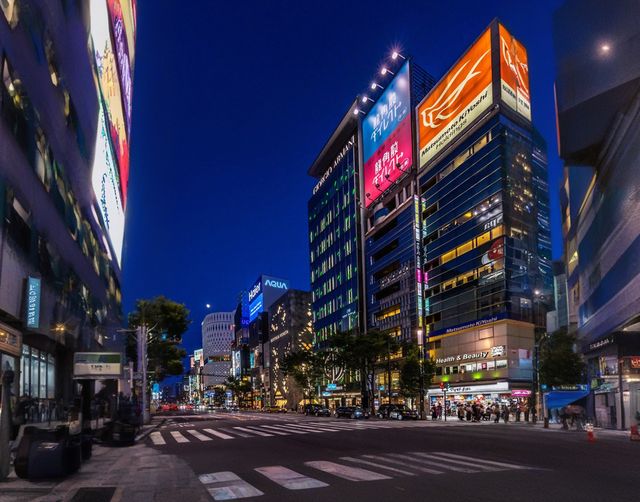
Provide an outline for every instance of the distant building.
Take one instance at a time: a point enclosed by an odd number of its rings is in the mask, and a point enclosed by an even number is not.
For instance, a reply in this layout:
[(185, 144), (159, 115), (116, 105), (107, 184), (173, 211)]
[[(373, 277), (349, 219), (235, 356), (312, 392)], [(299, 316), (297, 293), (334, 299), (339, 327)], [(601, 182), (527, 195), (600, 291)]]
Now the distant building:
[(203, 370), (203, 384), (205, 389), (211, 386), (224, 384), (231, 373), (231, 347), (235, 337), (235, 330), (234, 319), (235, 311), (228, 312), (216, 312), (208, 314), (204, 319), (202, 323), (202, 336), (203, 356), (205, 360), (205, 364)]
[(269, 308), (269, 379), (270, 383), (268, 395), (269, 404), (290, 409), (297, 409), (303, 398), (303, 393), (291, 376), (285, 376), (282, 370), (282, 362), (288, 354), (302, 350), (312, 350), (313, 330), (311, 306), (312, 296), (310, 292), (290, 289)]
[(596, 0), (567, 0), (554, 14), (554, 37), (557, 69), (556, 95), (560, 154), (565, 163), (563, 186), (560, 194), (569, 303), (569, 322), (577, 324), (577, 333), (588, 367), (588, 382), (591, 387), (587, 414), (595, 417), (598, 426), (624, 429), (636, 424), (640, 406), (640, 249), (640, 139), (640, 60), (638, 49), (640, 42), (640, 4), (635, 0), (619, 0), (607, 3)]

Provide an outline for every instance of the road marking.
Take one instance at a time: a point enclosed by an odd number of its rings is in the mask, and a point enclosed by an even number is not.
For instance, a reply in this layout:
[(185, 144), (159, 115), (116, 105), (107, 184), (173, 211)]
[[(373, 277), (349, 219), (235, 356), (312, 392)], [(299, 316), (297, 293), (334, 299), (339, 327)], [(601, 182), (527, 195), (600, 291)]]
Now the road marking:
[(429, 465), (433, 467), (439, 468), (456, 472), (471, 473), (475, 473), (482, 472), (482, 470), (456, 466), (443, 463), (442, 460), (431, 458), (431, 455), (427, 453), (416, 452), (407, 454), (414, 457), (417, 456), (420, 458), (413, 458), (406, 455), (390, 454), (388, 455), (397, 458), (401, 458), (409, 462)]
[(209, 434), (225, 440), (230, 439), (234, 439), (234, 437), (214, 430), (209, 428), (205, 429), (203, 429), (203, 431)]
[(269, 466), (257, 468), (255, 470), (276, 483), (290, 490), (297, 490), (319, 488), (329, 486), (328, 484), (313, 478), (308, 477), (282, 466)]
[(312, 461), (308, 462), (305, 462), (305, 465), (350, 481), (370, 481), (386, 479), (390, 479), (392, 477), (372, 471), (360, 468), (348, 466), (327, 461)]
[(262, 425), (261, 427), (269, 429), (279, 430), (283, 430), (291, 433), (300, 434), (308, 434), (308, 432), (306, 431), (302, 431), (292, 428), (290, 428), (285, 425)]
[(267, 437), (271, 437), (274, 435), (269, 433), (268, 433), (249, 429), (245, 427), (234, 426), (233, 429), (235, 429), (247, 432), (261, 436)]
[(253, 437), (255, 436), (238, 431), (232, 430), (228, 428), (219, 428), (219, 429), (229, 433), (232, 434), (234, 434), (238, 436), (247, 438), (248, 437)]
[(192, 435), (197, 439), (201, 441), (210, 441), (213, 439), (209, 437), (203, 434), (202, 434), (196, 430), (187, 430), (188, 433)]
[(339, 431), (339, 429), (327, 427), (325, 426), (318, 426), (308, 425), (296, 424), (296, 427), (302, 428), (304, 430), (309, 430), (313, 432), (335, 432)]
[(189, 439), (184, 436), (178, 431), (171, 431), (170, 433), (176, 441), (176, 442), (181, 443), (189, 442)]
[(415, 474), (411, 472), (401, 470), (396, 468), (383, 465), (373, 462), (362, 459), (350, 457), (340, 457), (341, 460), (357, 463), (386, 470), (404, 475), (411, 476), (415, 476)]
[(380, 462), (384, 462), (392, 464), (401, 466), (407, 469), (411, 469), (431, 474), (443, 474), (443, 472), (425, 467), (413, 465), (408, 464), (394, 458), (389, 458), (385, 456), (379, 455), (362, 455), (362, 457)]
[(235, 474), (228, 471), (213, 473), (198, 476), (200, 480), (214, 500), (228, 500), (260, 496), (264, 493), (243, 480)]
[[(261, 430), (261, 429), (268, 426), (261, 425), (251, 426), (247, 425), (246, 428), (253, 430), (256, 430), (256, 432), (265, 432)], [(286, 436), (291, 434), (288, 432), (284, 432), (269, 430), (268, 433), (279, 435)]]
[(497, 471), (504, 470), (504, 467), (499, 467), (484, 465), (479, 465), (475, 458), (468, 457), (459, 457), (465, 459), (464, 461), (460, 460), (453, 459), (446, 456), (442, 456), (438, 453), (433, 452), (428, 455), (432, 458), (445, 462), (461, 465), (467, 466), (479, 469), (485, 471)]
[[(534, 467), (530, 467), (522, 465), (508, 463), (476, 458), (471, 458), (471, 460), (482, 463), (506, 468), (515, 469), (526, 470), (535, 469)], [(466, 459), (470, 458), (459, 455), (442, 452), (435, 452), (434, 454), (436, 455), (455, 458)]]
[(155, 431), (157, 432), (153, 432), (149, 435), (152, 441), (155, 445), (162, 445), (166, 444), (166, 442), (163, 438), (161, 434), (162, 433)]

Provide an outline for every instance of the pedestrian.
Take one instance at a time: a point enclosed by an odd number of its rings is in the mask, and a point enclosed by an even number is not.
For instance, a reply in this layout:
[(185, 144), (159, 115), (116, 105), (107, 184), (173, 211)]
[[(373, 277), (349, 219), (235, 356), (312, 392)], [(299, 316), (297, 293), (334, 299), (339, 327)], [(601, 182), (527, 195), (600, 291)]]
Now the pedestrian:
[(437, 418), (439, 421), (442, 417), (442, 411), (443, 413), (442, 405), (439, 403), (438, 402), (436, 413), (437, 411)]
[(500, 408), (498, 404), (497, 403), (493, 405), (494, 423), (499, 423), (500, 415)]
[(525, 422), (529, 422), (529, 408), (527, 404), (525, 402), (523, 405), (524, 418)]
[(466, 419), (467, 421), (471, 421), (472, 419), (472, 408), (470, 404), (468, 403), (467, 402), (466, 409)]
[(522, 408), (520, 403), (519, 402), (516, 406), (516, 422), (520, 422), (521, 420), (521, 418)]
[(433, 421), (437, 420), (437, 409), (436, 405), (433, 405), (431, 409), (431, 413), (432, 419)]
[(510, 411), (509, 407), (507, 405), (503, 405), (503, 417), (505, 425), (507, 422), (508, 424), (509, 419)]
[(460, 421), (464, 421), (464, 410), (463, 405), (459, 403), (457, 406), (457, 411), (458, 417)]

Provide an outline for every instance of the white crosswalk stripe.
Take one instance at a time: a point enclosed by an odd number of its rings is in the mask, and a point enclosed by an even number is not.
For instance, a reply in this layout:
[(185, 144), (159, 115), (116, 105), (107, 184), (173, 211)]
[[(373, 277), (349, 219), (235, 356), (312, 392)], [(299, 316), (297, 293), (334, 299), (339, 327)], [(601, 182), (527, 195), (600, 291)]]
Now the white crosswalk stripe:
[(235, 429), (246, 432), (266, 437), (271, 437), (274, 435), (273, 434), (250, 429), (245, 427), (234, 426), (233, 429)]
[(234, 439), (238, 437), (248, 438), (255, 437), (250, 434), (227, 428), (222, 428), (222, 427), (218, 429), (221, 430), (229, 434), (234, 435)]
[(373, 471), (356, 467), (349, 466), (328, 461), (310, 461), (305, 463), (305, 465), (350, 481), (371, 481), (376, 480), (391, 479), (389, 476)]
[[(389, 454), (389, 456), (402, 459), (410, 463), (412, 462), (437, 468), (456, 472), (471, 473), (476, 473), (481, 472), (481, 470), (453, 465), (435, 459), (431, 459), (429, 454), (420, 454), (412, 453), (411, 456), (400, 454)], [(418, 455), (418, 459), (414, 457)]]
[(404, 467), (406, 469), (411, 469), (430, 474), (438, 475), (444, 473), (441, 471), (421, 466), (411, 465), (404, 462), (395, 458), (390, 458), (386, 456), (382, 455), (362, 455), (362, 457), (380, 462), (387, 463)]
[(308, 431), (302, 431), (295, 428), (296, 427), (295, 425), (289, 426), (288, 427), (285, 423), (280, 425), (264, 425), (261, 427), (271, 430), (271, 429), (276, 430), (280, 430), (285, 431), (296, 434), (308, 434)]
[(276, 483), (290, 490), (297, 490), (319, 488), (329, 486), (328, 484), (314, 478), (308, 477), (282, 466), (269, 466), (257, 468), (255, 470)]
[(228, 500), (260, 496), (264, 493), (242, 479), (232, 472), (228, 471), (200, 475), (199, 479), (212, 497), (216, 500)]
[(173, 438), (174, 438), (176, 442), (181, 443), (189, 442), (189, 439), (184, 436), (178, 431), (171, 431), (170, 433)]
[(489, 466), (494, 466), (501, 469), (514, 469), (523, 470), (534, 469), (531, 467), (521, 465), (476, 458), (474, 458), (443, 452), (436, 452), (431, 455), (442, 457), (449, 462), (455, 462), (462, 463), (462, 459), (466, 460), (470, 460), (475, 463), (474, 466), (486, 469), (488, 468), (477, 464), (485, 464)]
[(191, 429), (186, 431), (200, 441), (210, 441), (213, 439), (201, 433), (196, 430)]
[(230, 435), (219, 432), (209, 428), (205, 428), (207, 429), (203, 429), (203, 431), (209, 434), (225, 440), (232, 439), (234, 439), (234, 437)]
[(358, 458), (350, 457), (342, 457), (339, 459), (346, 461), (360, 464), (369, 466), (404, 475), (410, 476), (414, 476), (415, 474), (409, 471), (403, 470), (388, 466), (382, 465), (378, 463)]
[(153, 432), (149, 435), (152, 441), (155, 445), (162, 445), (166, 444), (166, 442), (163, 438), (161, 434), (162, 433), (155, 431), (157, 432)]
[[(246, 428), (252, 430), (256, 430), (256, 432), (266, 432), (262, 430), (263, 429), (269, 426), (265, 426), (263, 425), (257, 426), (253, 426), (247, 425)], [(281, 435), (286, 436), (291, 434), (287, 432), (286, 432), (270, 430), (270, 429), (266, 431), (273, 435), (273, 434), (277, 435)]]

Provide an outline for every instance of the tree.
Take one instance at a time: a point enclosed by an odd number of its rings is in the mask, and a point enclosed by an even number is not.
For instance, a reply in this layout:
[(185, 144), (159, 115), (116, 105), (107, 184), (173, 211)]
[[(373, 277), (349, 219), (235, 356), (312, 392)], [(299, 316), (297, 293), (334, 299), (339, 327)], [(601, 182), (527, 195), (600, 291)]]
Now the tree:
[(432, 359), (424, 359), (422, 362), (422, 369), (420, 362), (420, 350), (414, 345), (410, 345), (405, 348), (406, 355), (400, 366), (400, 390), (403, 396), (410, 398), (415, 398), (420, 396), (421, 386), (423, 390), (428, 388), (432, 380), (435, 373), (435, 361)]
[(291, 376), (295, 382), (302, 390), (304, 399), (313, 397), (315, 390), (320, 383), (324, 373), (324, 360), (321, 353), (315, 353), (309, 350), (300, 350), (291, 352), (284, 357), (281, 366), (282, 372), (287, 376)]
[(539, 375), (540, 383), (550, 386), (571, 385), (582, 383), (583, 379), (585, 366), (581, 356), (574, 349), (576, 342), (576, 337), (565, 328), (563, 328), (547, 336), (540, 341), (540, 348), (539, 355), (540, 359), (539, 370)]
[(365, 334), (359, 331), (344, 332), (334, 335), (332, 342), (337, 352), (339, 361), (347, 370), (360, 373), (362, 402), (363, 408), (370, 409), (374, 413), (374, 405), (373, 401), (375, 385), (376, 368), (384, 367), (389, 364), (391, 354), (398, 350), (399, 345), (395, 337), (390, 334), (375, 330), (371, 330)]
[(227, 380), (225, 385), (227, 389), (231, 390), (234, 396), (238, 397), (238, 404), (241, 408), (243, 406), (246, 399), (246, 394), (252, 391), (252, 387), (250, 382), (246, 380), (238, 379), (234, 376), (230, 376)]
[[(173, 301), (162, 296), (158, 296), (152, 299), (140, 299), (136, 301), (136, 309), (129, 314), (128, 319), (129, 329), (136, 329), (144, 324), (150, 330), (147, 341), (148, 370), (153, 376), (153, 380), (158, 382), (171, 375), (180, 375), (184, 372), (182, 360), (186, 355), (186, 351), (178, 346), (184, 333), (190, 325), (189, 312), (185, 305)], [(134, 337), (129, 337), (127, 347), (127, 354), (132, 360), (137, 360), (137, 345)]]

